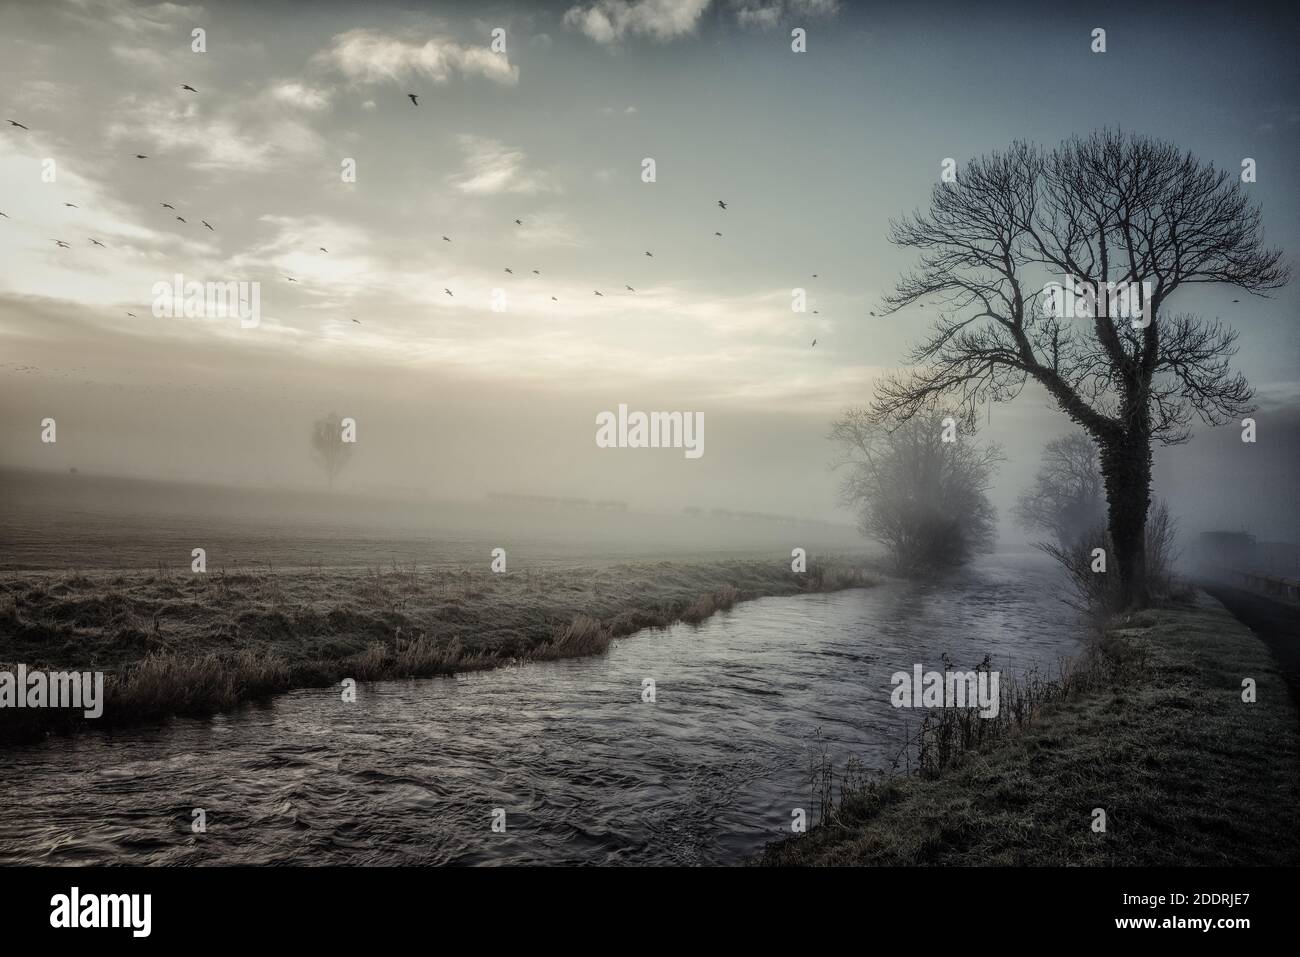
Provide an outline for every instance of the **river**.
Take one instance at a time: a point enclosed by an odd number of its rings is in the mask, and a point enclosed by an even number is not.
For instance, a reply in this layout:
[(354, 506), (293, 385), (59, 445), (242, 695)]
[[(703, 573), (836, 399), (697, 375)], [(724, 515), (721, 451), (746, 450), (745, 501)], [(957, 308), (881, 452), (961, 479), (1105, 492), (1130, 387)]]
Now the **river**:
[[(0, 758), (0, 863), (97, 864), (483, 864), (487, 863), (738, 864), (790, 830), (793, 808), (813, 808), (807, 776), (810, 752), (826, 747), (838, 766), (850, 754), (872, 767), (886, 767), (917, 715), (889, 705), (890, 675), (918, 663), (941, 670), (944, 651), (957, 667), (972, 668), (988, 653), (999, 671), (1051, 670), (1076, 649), (1081, 626), (1059, 598), (1061, 574), (1041, 559), (1019, 555), (993, 557), (941, 583), (888, 582), (868, 589), (746, 602), (701, 624), (646, 631), (616, 641), (605, 656), (517, 666), (462, 676), (362, 684), (355, 703), (343, 703), (338, 689), (301, 690), (224, 715), (114, 733), (93, 732), (9, 751)], [(194, 809), (203, 809), (207, 831), (193, 833)], [(642, 701), (644, 679), (654, 680), (655, 702)], [(497, 807), (504, 811), (504, 832), (491, 828)]]

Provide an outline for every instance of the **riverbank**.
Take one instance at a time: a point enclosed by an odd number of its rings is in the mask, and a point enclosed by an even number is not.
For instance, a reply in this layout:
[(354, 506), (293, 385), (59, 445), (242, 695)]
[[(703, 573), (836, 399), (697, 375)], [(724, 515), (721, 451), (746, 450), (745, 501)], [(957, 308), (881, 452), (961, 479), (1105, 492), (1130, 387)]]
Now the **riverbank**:
[(762, 597), (837, 590), (871, 584), (864, 562), (832, 559), (809, 564), (807, 573), (791, 573), (788, 561), (665, 562), (620, 564), (601, 568), (529, 570), (495, 574), (482, 568), (434, 571), (395, 566), (367, 571), (315, 569), (287, 572), (19, 575), (0, 578), (0, 671), (14, 671), (21, 662), (31, 671), (105, 671), (104, 716), (89, 722), (76, 710), (0, 708), (0, 740), (20, 740), (86, 725), (100, 727), (227, 710), (245, 701), (298, 688), (329, 686), (348, 678), (363, 681), (479, 670), (517, 662), (602, 653), (613, 639), (647, 627), (700, 621), (739, 602)]
[[(1114, 623), (1090, 654), (1080, 659), (1067, 692), (1050, 697), (1026, 725), (985, 750), (974, 749), (940, 771), (857, 783), (807, 835), (770, 845), (760, 862), (770, 865), (1053, 865), (1114, 866), (1153, 865), (1294, 865), (1300, 862), (1300, 729), (1284, 678), (1264, 643), (1213, 600), (1203, 596), (1196, 604), (1145, 612)], [(1244, 678), (1254, 679), (1257, 701), (1242, 702)], [(1105, 810), (1105, 833), (1093, 829), (1096, 808)]]

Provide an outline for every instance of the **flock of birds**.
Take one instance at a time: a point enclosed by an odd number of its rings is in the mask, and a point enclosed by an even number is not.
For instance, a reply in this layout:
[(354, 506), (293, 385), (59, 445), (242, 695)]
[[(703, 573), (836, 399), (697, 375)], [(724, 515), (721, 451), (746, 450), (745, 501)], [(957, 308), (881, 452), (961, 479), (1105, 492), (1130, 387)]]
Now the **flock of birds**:
[[(188, 225), (188, 220), (179, 214), (173, 204), (161, 202), (160, 207), (175, 213), (175, 221)], [(30, 131), (27, 126), (13, 119), (8, 119), (8, 123), (13, 127), (26, 131)], [(187, 83), (180, 86), (181, 91), (197, 95), (199, 91)], [(415, 107), (419, 106), (418, 97), (422, 94), (408, 93), (407, 96)], [(53, 239), (56, 246), (66, 249), (72, 248), (65, 240)], [(200, 225), (215, 233), (215, 228), (205, 219), (199, 219)], [(94, 246), (106, 248), (104, 243), (93, 237), (89, 237), (89, 242)], [(716, 206), (725, 212), (728, 208), (728, 202), (719, 199)], [(283, 275), (284, 279), (292, 284), (300, 282), (296, 277)], [(138, 160), (149, 160), (148, 154), (137, 153), (133, 156)], [(625, 284), (624, 288), (627, 292), (635, 294), (636, 290), (629, 284)], [(450, 288), (444, 287), (445, 294), (454, 299), (454, 293)], [(596, 297), (605, 297), (601, 290), (597, 289), (592, 291)], [(524, 226), (522, 219), (516, 218), (513, 223), (518, 227)], [(514, 271), (509, 267), (504, 267), (504, 273), (514, 276)], [(443, 234), (440, 239), (451, 244), (452, 238)], [(724, 233), (714, 230), (713, 237), (722, 238)], [(653, 251), (645, 250), (645, 257), (654, 258)], [(75, 204), (64, 202), (64, 207), (79, 208)], [(541, 277), (541, 272), (537, 269), (533, 269), (531, 274)], [(321, 245), (318, 251), (328, 254), (328, 250)], [(553, 302), (559, 302), (558, 298), (552, 295), (549, 299)], [(0, 210), (0, 218), (9, 218), (4, 212)], [(136, 318), (135, 313), (127, 312), (128, 317)], [(352, 318), (352, 323), (361, 324), (359, 319)], [(815, 348), (818, 339), (813, 339), (811, 346)], [(819, 315), (818, 310), (813, 310), (813, 315)], [(817, 278), (817, 274), (813, 274), (813, 278)]]
[[(14, 119), (8, 119), (7, 122), (13, 127), (30, 132), (30, 128)], [(93, 237), (88, 237), (89, 242), (94, 246), (107, 248), (104, 243)], [(53, 239), (54, 244), (61, 248), (71, 248), (69, 243), (63, 240)], [(187, 84), (180, 86), (181, 90), (197, 94), (198, 90)], [(171, 203), (161, 202), (160, 206), (175, 213), (176, 209)], [(210, 231), (216, 230), (206, 219), (201, 219), (200, 223)], [(133, 156), (140, 161), (149, 159), (148, 155), (138, 153)], [(64, 202), (62, 206), (75, 209), (81, 208), (74, 203)], [(174, 219), (184, 224), (188, 224), (187, 220), (178, 214)], [(0, 218), (10, 218), (4, 212), (0, 210)], [(135, 316), (128, 312), (128, 316)]]

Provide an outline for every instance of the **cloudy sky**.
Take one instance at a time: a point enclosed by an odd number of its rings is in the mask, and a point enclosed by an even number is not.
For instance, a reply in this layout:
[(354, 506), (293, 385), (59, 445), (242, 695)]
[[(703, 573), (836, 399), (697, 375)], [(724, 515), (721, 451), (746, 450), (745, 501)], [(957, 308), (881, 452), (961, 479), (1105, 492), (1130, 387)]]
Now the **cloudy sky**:
[[(826, 0), (618, 0), (455, 4), (225, 2), (204, 6), (84, 0), (0, 4), (0, 121), (0, 150), (0, 464), (280, 484), (316, 482), (306, 451), (306, 425), (331, 408), (359, 419), (360, 446), (347, 483), (468, 494), (515, 490), (621, 498), (658, 507), (693, 502), (835, 517), (825, 431), (836, 411), (868, 400), (872, 383), (926, 327), (916, 310), (880, 321), (869, 314), (912, 257), (885, 242), (888, 221), (925, 203), (944, 157), (965, 158), (1025, 138), (1051, 146), (1073, 133), (1116, 126), (1165, 138), (1224, 168), (1255, 157), (1269, 243), (1300, 250), (1294, 158), (1300, 154), (1300, 78), (1288, 28), (1262, 6), (1151, 10), (1093, 4), (1044, 17), (1028, 5), (972, 10), (965, 4), (873, 9)], [(1196, 286), (1174, 306), (1228, 320), (1242, 332), (1239, 362), (1281, 427), (1298, 402), (1296, 285), (1265, 301)], [(707, 417), (705, 457), (599, 455), (593, 416), (623, 401), (635, 408), (699, 410)], [(188, 279), (261, 282), (261, 325), (152, 317), (152, 287), (179, 272)], [(991, 414), (987, 435), (1007, 445), (1017, 477), (1066, 422), (1034, 393)], [(1222, 443), (1200, 435), (1171, 462), (1206, 461)], [(59, 420), (58, 447), (41, 446), (38, 424), (47, 414)], [(808, 313), (791, 313), (792, 288), (808, 289)], [(1108, 52), (1091, 54), (1088, 34), (1106, 28)], [(807, 30), (807, 53), (790, 51), (791, 28)], [(657, 182), (641, 181), (645, 157), (656, 160)], [(206, 53), (192, 51), (193, 29), (206, 31)], [(504, 291), (505, 312), (491, 310), (494, 289)], [(1247, 521), (1246, 505), (1223, 518)]]

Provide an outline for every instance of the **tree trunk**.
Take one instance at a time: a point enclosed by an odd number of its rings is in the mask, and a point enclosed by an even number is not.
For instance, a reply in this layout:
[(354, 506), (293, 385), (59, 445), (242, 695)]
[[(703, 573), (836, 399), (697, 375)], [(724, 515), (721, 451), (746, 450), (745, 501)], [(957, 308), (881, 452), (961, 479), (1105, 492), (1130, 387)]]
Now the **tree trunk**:
[(1112, 558), (1120, 581), (1120, 609), (1127, 611), (1146, 607), (1149, 602), (1146, 574), (1146, 521), (1150, 503), (1151, 467), (1150, 439), (1145, 436), (1125, 436), (1118, 440), (1102, 444), (1100, 450), (1101, 468), (1104, 477), (1108, 507), (1108, 529), (1114, 554)]

